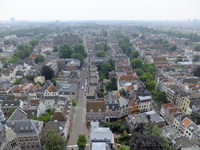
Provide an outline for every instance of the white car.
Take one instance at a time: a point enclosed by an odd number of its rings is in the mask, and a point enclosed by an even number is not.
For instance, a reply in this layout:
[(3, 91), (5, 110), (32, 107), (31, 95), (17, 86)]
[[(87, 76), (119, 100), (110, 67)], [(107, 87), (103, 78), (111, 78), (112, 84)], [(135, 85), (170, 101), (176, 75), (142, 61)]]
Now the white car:
[(82, 91), (84, 88), (84, 86), (82, 86)]

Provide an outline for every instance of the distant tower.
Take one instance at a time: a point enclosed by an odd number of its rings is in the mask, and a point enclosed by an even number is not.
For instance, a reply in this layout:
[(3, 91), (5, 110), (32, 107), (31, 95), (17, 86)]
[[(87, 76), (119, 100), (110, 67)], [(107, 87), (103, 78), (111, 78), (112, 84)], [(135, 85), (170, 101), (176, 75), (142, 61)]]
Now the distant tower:
[(11, 17), (13, 18), (10, 18), (12, 24), (14, 25), (15, 23), (15, 18)]
[(2, 109), (0, 107), (0, 123), (4, 124), (6, 120), (3, 113)]
[(58, 27), (58, 20), (56, 20), (56, 27)]

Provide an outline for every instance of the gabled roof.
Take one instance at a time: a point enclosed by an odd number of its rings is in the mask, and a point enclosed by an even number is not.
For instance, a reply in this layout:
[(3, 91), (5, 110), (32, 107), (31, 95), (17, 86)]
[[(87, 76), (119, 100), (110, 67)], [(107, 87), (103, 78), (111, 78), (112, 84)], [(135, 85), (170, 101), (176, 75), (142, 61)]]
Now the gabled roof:
[(130, 75), (122, 75), (119, 77), (119, 81), (126, 80), (126, 81), (129, 80), (138, 79), (138, 78), (134, 73)]
[(8, 121), (15, 120), (24, 120), (22, 119), (27, 118), (27, 113), (22, 110), (21, 108), (17, 108), (12, 114), (8, 120)]
[(115, 103), (115, 99), (116, 100), (114, 95), (112, 93), (108, 93), (107, 96), (106, 94), (104, 99), (106, 103)]
[(47, 89), (48, 92), (52, 92), (55, 88), (55, 87), (52, 83)]
[(166, 103), (168, 104), (164, 104), (160, 106), (163, 107), (165, 109), (168, 107), (174, 107), (174, 104), (170, 103)]
[(26, 106), (28, 108), (32, 107), (31, 106), (31, 105), (35, 105), (35, 106), (39, 105), (39, 102), (41, 101), (37, 100), (30, 100)]
[(65, 118), (62, 112), (54, 112), (53, 117), (52, 115), (51, 121), (56, 121), (54, 120), (61, 121), (66, 121), (68, 119), (66, 118)]

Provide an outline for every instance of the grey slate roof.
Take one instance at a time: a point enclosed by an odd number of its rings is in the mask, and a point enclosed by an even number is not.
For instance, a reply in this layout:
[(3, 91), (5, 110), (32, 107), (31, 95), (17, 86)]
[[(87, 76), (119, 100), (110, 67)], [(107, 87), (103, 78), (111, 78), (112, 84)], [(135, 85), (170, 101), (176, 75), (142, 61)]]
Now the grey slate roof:
[(7, 126), (12, 128), (16, 134), (22, 134), (26, 135), (39, 134), (42, 126), (43, 126), (43, 121), (29, 120), (13, 120), (11, 121), (7, 121), (6, 124)]
[(192, 124), (191, 122), (189, 126), (186, 127), (189, 129), (189, 130), (193, 132), (199, 129), (197, 125), (196, 124), (192, 122)]
[(99, 127), (99, 122), (94, 122), (96, 123), (92, 123), (90, 138), (92, 142), (104, 142), (111, 143), (112, 141), (112, 133), (110, 129), (111, 128)]
[(29, 117), (38, 115), (37, 114), (37, 109), (23, 109), (24, 112), (27, 113), (28, 118)]
[(78, 85), (75, 83), (69, 83), (63, 82), (65, 83), (61, 84), (61, 88), (60, 88), (59, 92), (76, 92), (77, 88), (78, 90)]
[(4, 100), (3, 102), (2, 100), (1, 106), (4, 107), (5, 107), (6, 103), (8, 107), (11, 107), (13, 103), (13, 107), (21, 106), (20, 105), (20, 101), (18, 100)]
[(8, 120), (8, 121), (13, 120), (22, 120), (27, 117), (27, 113), (25, 112), (20, 108), (19, 108), (15, 110), (12, 114)]
[(64, 128), (66, 122), (65, 121), (63, 122), (49, 122), (45, 123), (45, 129), (51, 129), (56, 132), (58, 132), (56, 133), (60, 132), (59, 126), (60, 127)]

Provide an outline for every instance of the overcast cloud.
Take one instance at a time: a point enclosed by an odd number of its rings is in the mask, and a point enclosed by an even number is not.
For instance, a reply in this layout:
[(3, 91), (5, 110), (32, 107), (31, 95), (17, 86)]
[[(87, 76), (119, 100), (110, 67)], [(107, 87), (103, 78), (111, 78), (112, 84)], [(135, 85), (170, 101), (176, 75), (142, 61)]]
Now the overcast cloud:
[(194, 19), (200, 19), (200, 0), (0, 0), (0, 20), (9, 20), (11, 16), (18, 20), (171, 20)]

